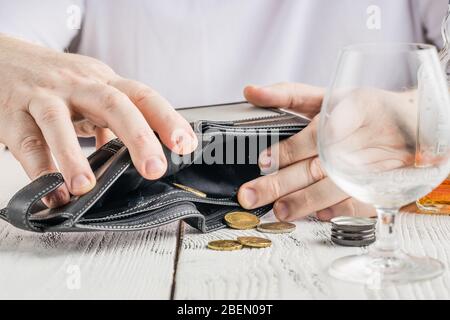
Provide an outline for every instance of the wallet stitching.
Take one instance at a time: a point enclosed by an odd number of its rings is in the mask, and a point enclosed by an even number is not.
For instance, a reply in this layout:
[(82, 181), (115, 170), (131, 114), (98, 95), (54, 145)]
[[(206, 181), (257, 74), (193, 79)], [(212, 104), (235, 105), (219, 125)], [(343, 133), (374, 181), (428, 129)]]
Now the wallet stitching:
[[(9, 202), (8, 206), (19, 196), (26, 191), (27, 191), (32, 188), (30, 184), (21, 189), (13, 196)], [(52, 177), (54, 176), (61, 177), (61, 174), (59, 173), (53, 173), (49, 174), (42, 176), (39, 178), (37, 179), (40, 179), (44, 177)]]
[[(61, 183), (60, 181), (56, 181), (49, 186), (43, 190), (42, 190), (37, 194), (29, 201), (26, 203), (25, 207), (27, 208), (24, 212), (23, 220), (22, 221), (23, 225), (26, 225), (35, 230), (39, 230), (39, 229), (30, 224), (28, 219), (30, 214), (31, 206), (32, 203), (40, 197), (49, 191), (57, 186)], [(53, 174), (54, 176), (59, 174)]]
[(150, 226), (155, 225), (159, 225), (165, 222), (170, 221), (188, 213), (197, 214), (202, 214), (198, 211), (190, 210), (187, 210), (180, 212), (162, 219), (159, 219), (154, 222), (151, 222), (142, 224), (126, 226), (114, 226), (92, 225), (82, 225), (82, 227), (92, 229), (98, 228), (101, 229), (133, 229)]
[[(158, 206), (162, 207), (166, 205), (176, 203), (182, 201), (191, 201), (203, 203), (217, 204), (228, 205), (236, 205), (236, 203), (223, 203), (232, 198), (228, 198), (216, 199), (217, 201), (210, 199), (202, 199), (200, 198), (187, 197), (183, 198), (180, 198), (168, 200), (157, 204)], [(98, 221), (96, 222), (113, 220), (116, 216), (122, 216), (122, 218), (128, 217), (139, 212), (129, 212), (136, 209), (141, 208), (156, 201), (160, 198), (171, 194), (167, 194), (159, 197), (159, 198), (149, 201), (134, 207), (126, 210), (126, 211), (109, 216), (90, 220), (83, 220), (86, 221)], [(145, 208), (145, 210), (152, 210), (155, 208)], [(220, 203), (218, 200), (225, 201)], [(178, 192), (184, 193), (184, 191), (180, 191)], [(175, 192), (171, 193), (174, 194)]]
[(109, 142), (98, 150), (90, 155), (90, 156), (86, 159), (91, 160), (99, 153), (97, 152), (103, 149), (107, 149), (111, 147), (110, 146), (113, 144), (113, 140)]
[(147, 201), (128, 209), (127, 210), (115, 213), (106, 217), (93, 219), (91, 220), (83, 220), (86, 221), (101, 221), (108, 218), (108, 217), (112, 218), (120, 215), (125, 214), (138, 208), (144, 207), (149, 204), (159, 200), (160, 199), (164, 197), (172, 195), (177, 193), (181, 193), (185, 191), (179, 190), (175, 190), (177, 191), (173, 191), (166, 194), (160, 195)]
[[(27, 219), (29, 214), (30, 209), (32, 209), (28, 207), (40, 196), (56, 186), (61, 183), (61, 181), (57, 181), (45, 189), (40, 191), (38, 194), (33, 197), (30, 201), (25, 204), (25, 208), (27, 208), (23, 211), (24, 215), (22, 221), (23, 226), (27, 226), (32, 230), (39, 230), (29, 223)], [(15, 200), (24, 193), (31, 189), (33, 185), (27, 185), (18, 191), (11, 199), (8, 204), (9, 208)], [(41, 177), (39, 178), (48, 177), (58, 177), (62, 179), (62, 177), (60, 173), (52, 173)], [(7, 210), (5, 210), (6, 217), (9, 221), (8, 215), (7, 217)]]
[(217, 129), (221, 132), (226, 132), (224, 133), (231, 132), (240, 131), (244, 131), (253, 133), (255, 131), (266, 129), (270, 129), (272, 130), (268, 133), (273, 133), (277, 131), (277, 129), (283, 130), (290, 129), (298, 129), (298, 127), (296, 123), (285, 123), (287, 124), (280, 125), (275, 127), (272, 125), (248, 126), (250, 127), (229, 127), (221, 125), (210, 126), (208, 129)]
[(69, 213), (72, 217), (71, 219), (72, 221), (77, 219), (93, 202), (97, 201), (103, 191), (110, 186), (110, 183), (120, 174), (121, 174), (123, 169), (127, 167), (130, 164), (128, 163), (123, 164), (118, 170), (102, 187), (82, 208), (76, 213), (74, 214)]

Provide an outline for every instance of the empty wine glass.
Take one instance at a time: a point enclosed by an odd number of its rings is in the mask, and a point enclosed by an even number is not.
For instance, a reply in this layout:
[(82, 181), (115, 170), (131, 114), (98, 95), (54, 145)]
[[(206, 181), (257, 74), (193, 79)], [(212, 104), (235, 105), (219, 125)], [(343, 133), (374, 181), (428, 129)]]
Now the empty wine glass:
[(318, 134), (319, 155), (324, 168), (329, 176), (343, 191), (361, 201), (375, 206), (378, 214), (377, 241), (370, 249), (368, 254), (343, 257), (333, 262), (329, 270), (331, 275), (343, 280), (363, 283), (377, 287), (399, 282), (408, 282), (429, 279), (442, 274), (444, 267), (442, 263), (432, 258), (411, 256), (399, 250), (395, 235), (395, 217), (400, 208), (427, 194), (447, 177), (450, 171), (449, 151), (450, 133), (450, 104), (446, 82), (435, 47), (419, 44), (361, 44), (344, 48), (339, 57), (337, 69), (323, 103)]

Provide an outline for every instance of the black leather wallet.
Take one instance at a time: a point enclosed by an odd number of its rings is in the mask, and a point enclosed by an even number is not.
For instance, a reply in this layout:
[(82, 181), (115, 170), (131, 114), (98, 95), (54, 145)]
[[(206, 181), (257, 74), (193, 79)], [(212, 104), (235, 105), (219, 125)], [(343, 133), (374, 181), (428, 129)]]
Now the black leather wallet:
[[(126, 147), (117, 139), (106, 144), (89, 157), (89, 162), (97, 178), (97, 185), (86, 195), (72, 198), (70, 203), (60, 208), (49, 209), (44, 206), (41, 199), (65, 182), (59, 173), (45, 175), (32, 182), (14, 195), (5, 209), (0, 210), (0, 217), (18, 228), (38, 232), (109, 231), (129, 231), (147, 229), (182, 219), (204, 233), (225, 227), (223, 216), (231, 211), (242, 210), (237, 201), (237, 191), (242, 184), (262, 175), (257, 163), (258, 154), (272, 144), (300, 131), (308, 124), (309, 120), (278, 109), (258, 108), (244, 102), (232, 104), (187, 108), (179, 111), (191, 124), (200, 141), (198, 149), (190, 155), (182, 157), (164, 149), (168, 164), (168, 170), (162, 178), (152, 181), (144, 179), (134, 168)], [(268, 205), (251, 211), (257, 216), (261, 216), (268, 212), (272, 206)]]

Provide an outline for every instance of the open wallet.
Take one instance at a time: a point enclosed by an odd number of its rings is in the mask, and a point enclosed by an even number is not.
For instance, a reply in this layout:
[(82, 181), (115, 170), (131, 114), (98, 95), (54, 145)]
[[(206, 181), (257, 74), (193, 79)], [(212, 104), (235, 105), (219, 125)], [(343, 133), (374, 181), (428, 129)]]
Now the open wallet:
[[(111, 231), (131, 231), (152, 228), (182, 219), (191, 226), (203, 232), (214, 231), (225, 227), (224, 217), (227, 213), (243, 210), (236, 199), (239, 186), (258, 177), (262, 174), (257, 162), (259, 153), (271, 145), (297, 133), (308, 125), (309, 119), (275, 108), (259, 108), (245, 102), (238, 103), (187, 108), (178, 110), (191, 124), (200, 141), (197, 149), (190, 155), (180, 156), (163, 147), (168, 164), (168, 168), (164, 176), (157, 180), (146, 180), (134, 168), (128, 150), (120, 140), (114, 139), (90, 155), (88, 159), (97, 179), (97, 184), (90, 192), (82, 196), (72, 197), (70, 203), (59, 208), (49, 209), (42, 203), (41, 199), (64, 183), (61, 173), (53, 173), (38, 178), (16, 193), (5, 208), (0, 211), (0, 217), (18, 228), (36, 232)], [(272, 204), (250, 211), (260, 217), (272, 209)]]

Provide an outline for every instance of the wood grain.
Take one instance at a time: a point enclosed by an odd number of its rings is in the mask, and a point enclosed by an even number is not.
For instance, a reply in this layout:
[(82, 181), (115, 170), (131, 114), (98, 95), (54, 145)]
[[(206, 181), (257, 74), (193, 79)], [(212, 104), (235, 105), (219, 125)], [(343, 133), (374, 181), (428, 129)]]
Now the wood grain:
[[(392, 287), (379, 291), (369, 290), (363, 286), (344, 283), (333, 279), (327, 275), (327, 267), (333, 259), (350, 254), (361, 253), (366, 249), (339, 247), (330, 242), (330, 225), (310, 219), (297, 222), (297, 231), (288, 235), (265, 235), (273, 241), (273, 247), (266, 249), (249, 249), (233, 252), (217, 252), (206, 249), (207, 242), (214, 239), (235, 238), (242, 235), (262, 235), (256, 231), (246, 231), (224, 230), (204, 235), (183, 224), (183, 237), (180, 241), (178, 261), (174, 266), (177, 249), (177, 224), (142, 232), (120, 233), (36, 234), (18, 230), (0, 221), (0, 299), (28, 298), (61, 299), (125, 298), (169, 299), (171, 295), (176, 299), (450, 299), (450, 275), (448, 269), (443, 277), (428, 282)], [(421, 255), (426, 254), (441, 259), (448, 267), (450, 263), (450, 217), (403, 213), (398, 218), (400, 244), (406, 251)], [(18, 164), (7, 151), (0, 151), (1, 180), (0, 185), (0, 208), (28, 180)], [(274, 221), (273, 215), (268, 215), (263, 221)], [(416, 212), (413, 206), (403, 210)], [(173, 274), (176, 269), (176, 280), (173, 286)], [(73, 279), (79, 273), (79, 283)]]
[[(444, 276), (435, 280), (411, 285), (396, 286), (380, 291), (370, 290), (361, 285), (348, 284), (331, 278), (327, 272), (328, 265), (336, 258), (347, 255), (363, 253), (367, 249), (339, 247), (330, 242), (330, 224), (319, 222), (311, 218), (296, 223), (298, 227), (294, 233), (287, 235), (263, 235), (273, 240), (273, 247), (266, 249), (248, 249), (232, 252), (217, 252), (206, 249), (207, 242), (214, 239), (232, 239), (242, 235), (262, 235), (256, 231), (238, 231), (228, 229), (204, 236), (188, 226), (182, 243), (177, 272), (175, 294), (175, 299), (391, 299), (450, 299), (450, 276), (448, 269)], [(400, 245), (407, 251), (419, 255), (426, 254), (440, 259), (448, 266), (450, 261), (450, 217), (434, 216), (403, 213), (398, 217)], [(274, 220), (274, 216), (267, 216), (264, 221)]]
[[(0, 220), (0, 299), (114, 299), (170, 299), (177, 239), (177, 223), (148, 231), (124, 233), (110, 233), (38, 234), (22, 231), (12, 227)], [(0, 186), (0, 207), (4, 206), (13, 193), (29, 181), (16, 161), (5, 151), (0, 151), (0, 163), (2, 168)]]

